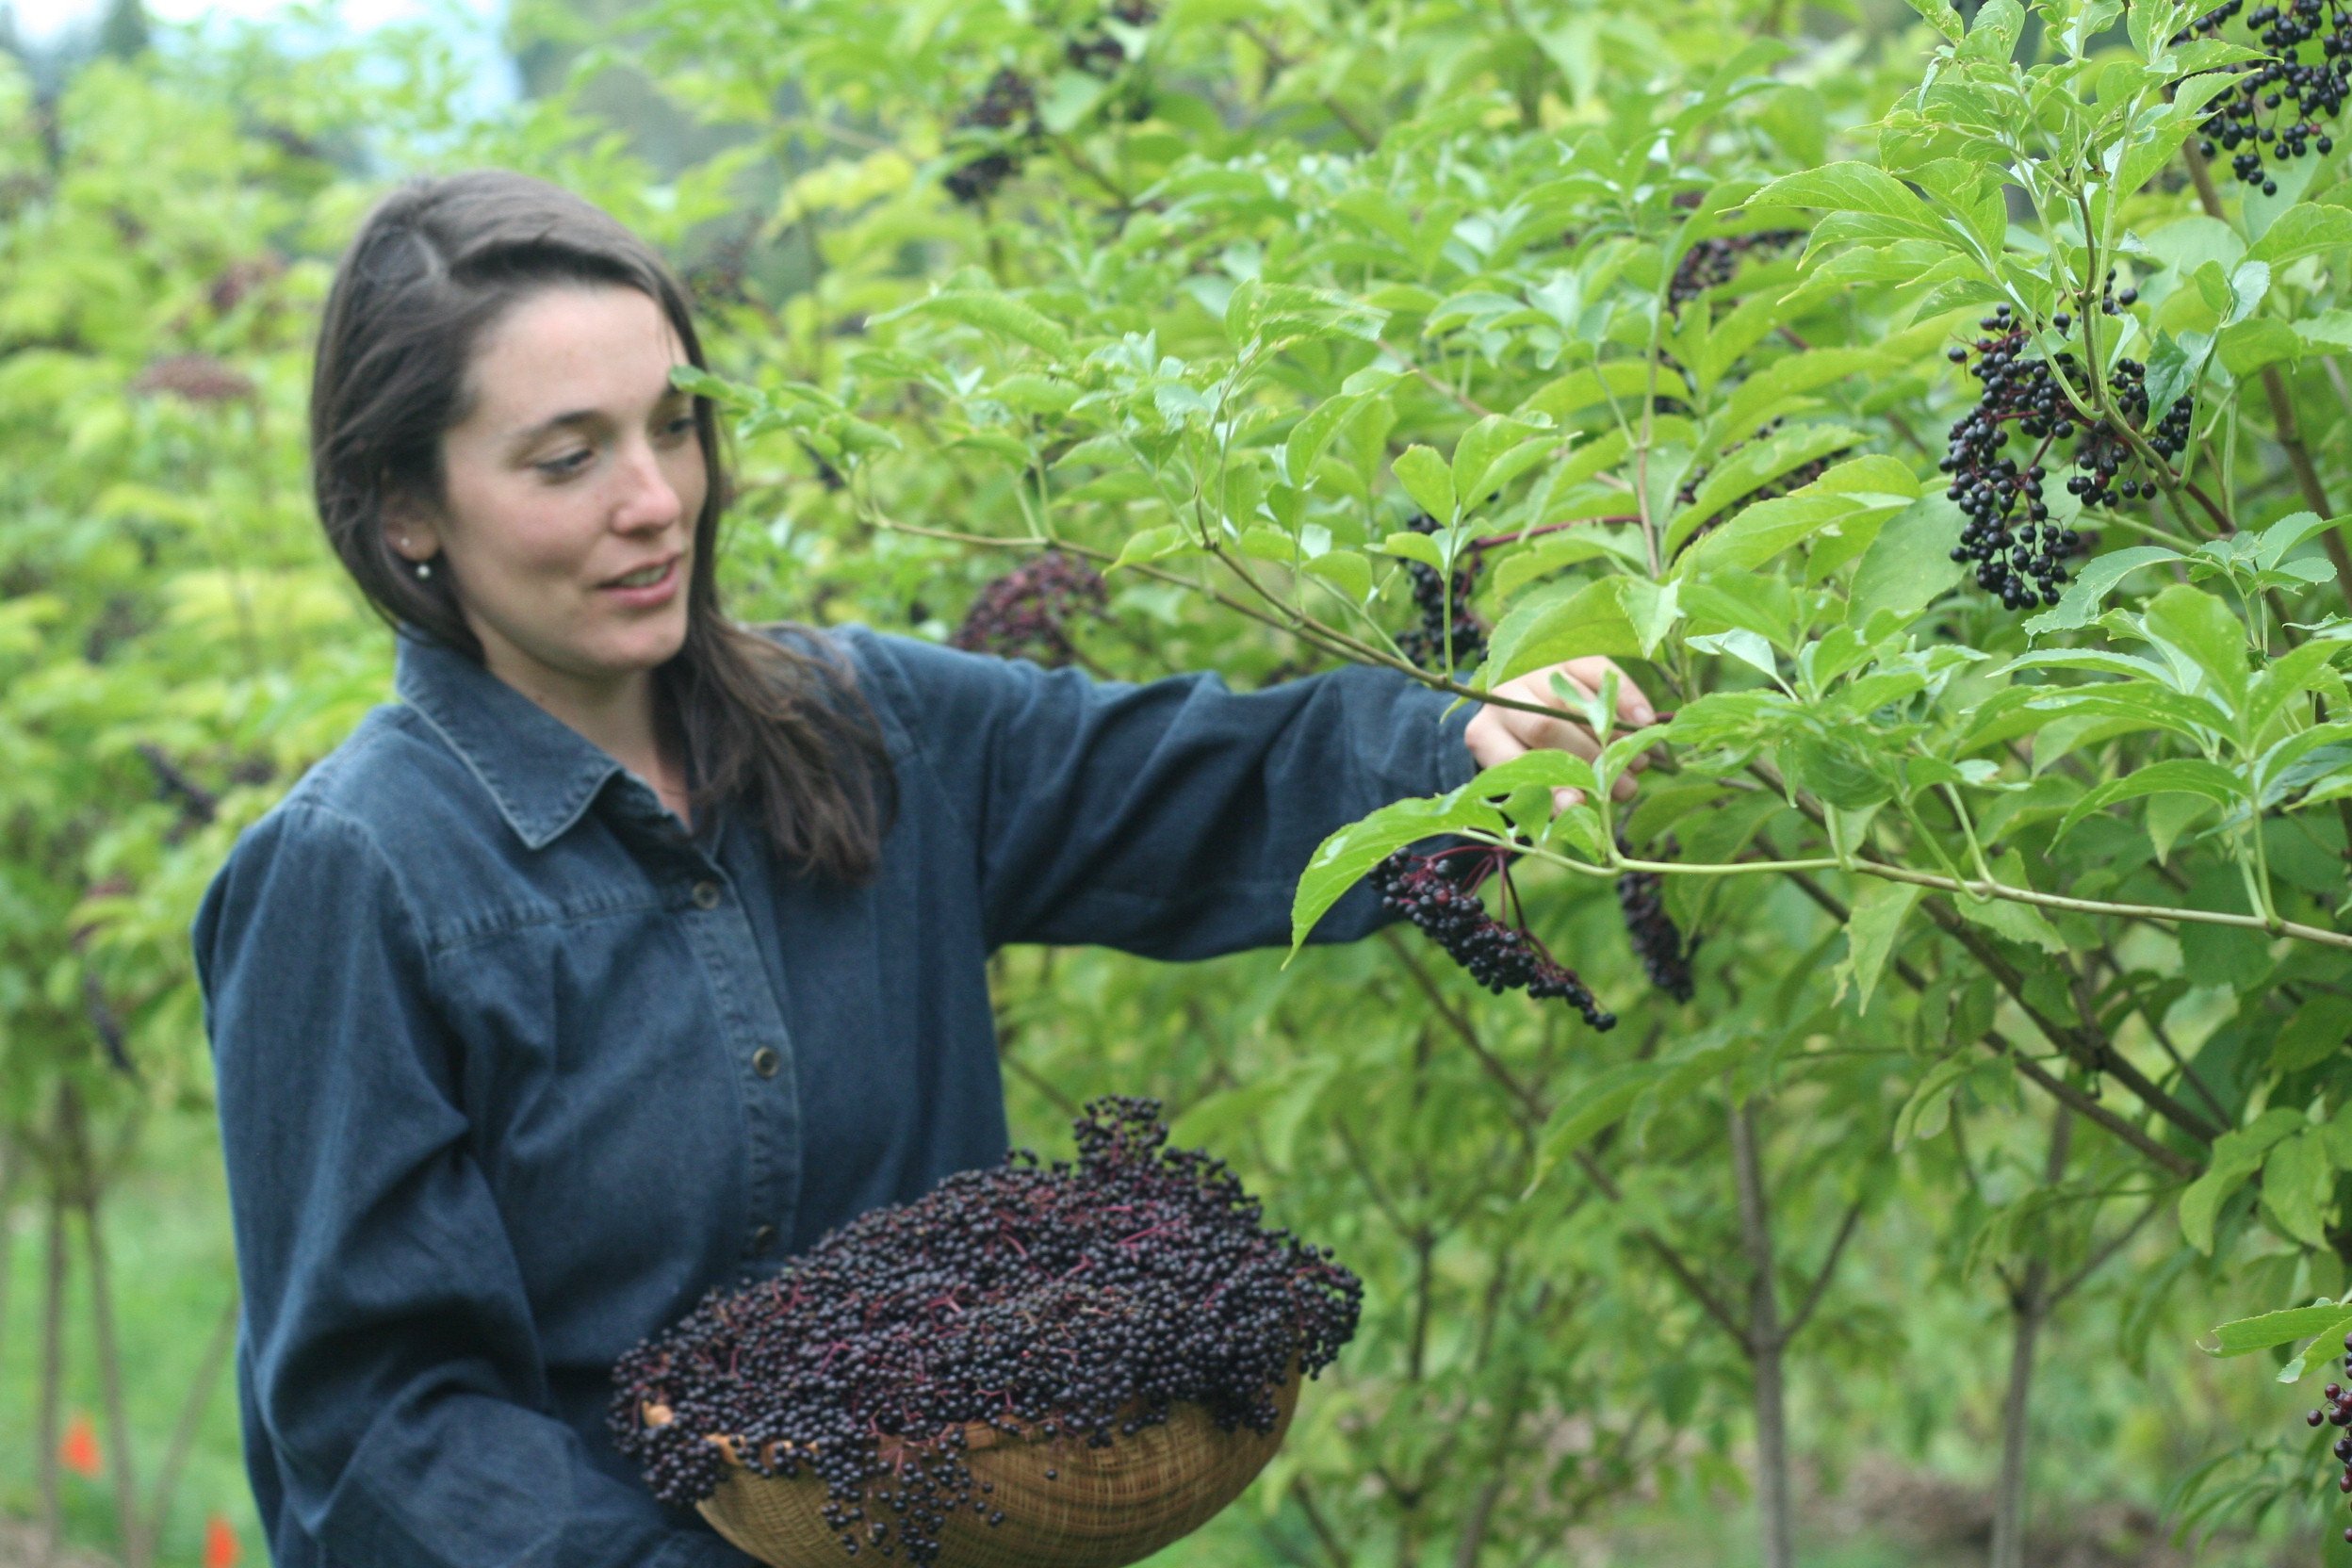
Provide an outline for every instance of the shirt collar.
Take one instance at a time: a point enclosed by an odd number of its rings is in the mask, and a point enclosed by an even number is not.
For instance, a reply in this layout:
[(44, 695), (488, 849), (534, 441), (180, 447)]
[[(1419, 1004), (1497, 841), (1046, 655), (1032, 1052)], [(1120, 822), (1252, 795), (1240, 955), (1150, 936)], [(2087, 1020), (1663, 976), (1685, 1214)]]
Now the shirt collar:
[(623, 770), (616, 760), (465, 654), (402, 629), (397, 640), (395, 690), (436, 730), (490, 793), (508, 825), (531, 850), (545, 848), (581, 816), (607, 780)]

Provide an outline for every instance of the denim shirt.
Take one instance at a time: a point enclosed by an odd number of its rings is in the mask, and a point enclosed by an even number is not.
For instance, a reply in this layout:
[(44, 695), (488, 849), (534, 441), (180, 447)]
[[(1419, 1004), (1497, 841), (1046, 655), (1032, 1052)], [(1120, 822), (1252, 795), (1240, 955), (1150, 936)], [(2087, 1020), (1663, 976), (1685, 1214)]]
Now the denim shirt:
[[(278, 1568), (748, 1564), (694, 1515), (659, 1505), (604, 1433), (612, 1362), (712, 1288), (764, 1274), (866, 1208), (917, 1198), (948, 1173), (998, 1162), (1008, 1143), (984, 963), (1005, 942), (1099, 943), (1169, 959), (1285, 941), (1294, 878), (1327, 832), (1394, 798), (1448, 789), (1470, 776), (1461, 711), (1392, 674), (1354, 668), (1241, 695), (1206, 675), (1126, 686), (857, 629), (837, 638), (887, 738), (901, 802), (873, 880), (856, 888), (785, 873), (746, 814), (715, 809), (690, 834), (641, 778), (466, 656), (401, 634), (397, 692), (239, 841), (204, 896), (192, 935), (214, 1055), (244, 1307), (237, 1374), (249, 1469)], [(1354, 939), (1381, 919), (1361, 888), (1325, 919), (1318, 939)]]

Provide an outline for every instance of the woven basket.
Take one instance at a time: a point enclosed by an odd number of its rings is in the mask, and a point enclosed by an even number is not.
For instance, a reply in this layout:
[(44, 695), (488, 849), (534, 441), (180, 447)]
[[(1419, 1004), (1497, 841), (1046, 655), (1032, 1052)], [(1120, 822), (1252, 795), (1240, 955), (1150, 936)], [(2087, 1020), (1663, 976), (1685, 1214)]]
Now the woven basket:
[[(1178, 1404), (1166, 1423), (1116, 1438), (1108, 1447), (1089, 1447), (1083, 1439), (1024, 1440), (982, 1425), (967, 1427), (964, 1460), (976, 1480), (993, 1483), (987, 1501), (1006, 1517), (995, 1527), (969, 1508), (954, 1512), (943, 1527), (938, 1568), (1124, 1568), (1193, 1531), (1238, 1496), (1282, 1445), (1296, 1407), (1300, 1383), (1296, 1375), (1276, 1394), (1279, 1418), (1272, 1432), (1220, 1431), (1200, 1406)], [(774, 1568), (834, 1568), (852, 1560), (822, 1516), (826, 1485), (807, 1473), (792, 1480), (764, 1477), (737, 1466), (698, 1508), (724, 1538)]]

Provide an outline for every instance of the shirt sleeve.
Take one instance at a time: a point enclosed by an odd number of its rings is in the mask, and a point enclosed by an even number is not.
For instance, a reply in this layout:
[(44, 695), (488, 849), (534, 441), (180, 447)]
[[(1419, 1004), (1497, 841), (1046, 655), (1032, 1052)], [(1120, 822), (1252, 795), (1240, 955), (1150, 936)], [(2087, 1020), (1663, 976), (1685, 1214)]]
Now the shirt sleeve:
[(752, 1561), (710, 1532), (683, 1527), (645, 1492), (596, 1465), (575, 1430), (549, 1413), (544, 1370), (516, 1261), (459, 1110), (449, 1041), (430, 1002), (430, 957), (384, 851), (362, 824), (318, 807), (286, 806), (249, 831), (207, 891), (191, 934), (214, 1053), (254, 1405), (286, 1488), (283, 1511), (347, 1568), (454, 1568), (486, 1564), (639, 1568), (748, 1568)]
[[(1392, 671), (1351, 667), (1243, 694), (1208, 673), (1132, 685), (871, 633), (860, 640), (880, 665), (923, 762), (971, 828), (988, 942), (1097, 943), (1172, 960), (1288, 942), (1295, 883), (1317, 845), (1333, 830), (1399, 798), (1450, 790), (1476, 772), (1462, 737), (1471, 711)], [(1315, 940), (1353, 940), (1384, 923), (1376, 900), (1363, 888), (1352, 890), (1316, 926)]]

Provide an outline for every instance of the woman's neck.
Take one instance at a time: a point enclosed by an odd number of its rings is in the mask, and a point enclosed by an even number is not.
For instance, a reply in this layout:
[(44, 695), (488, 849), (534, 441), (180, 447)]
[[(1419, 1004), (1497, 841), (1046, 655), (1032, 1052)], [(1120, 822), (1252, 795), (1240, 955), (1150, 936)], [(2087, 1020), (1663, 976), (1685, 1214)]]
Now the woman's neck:
[(496, 644), (485, 641), (486, 662), (492, 673), (606, 753), (652, 788), (662, 804), (692, 828), (686, 774), (680, 749), (672, 742), (661, 721), (658, 687), (651, 671), (633, 671), (611, 683), (588, 684), (564, 678), (561, 674), (529, 660), (501, 659)]

